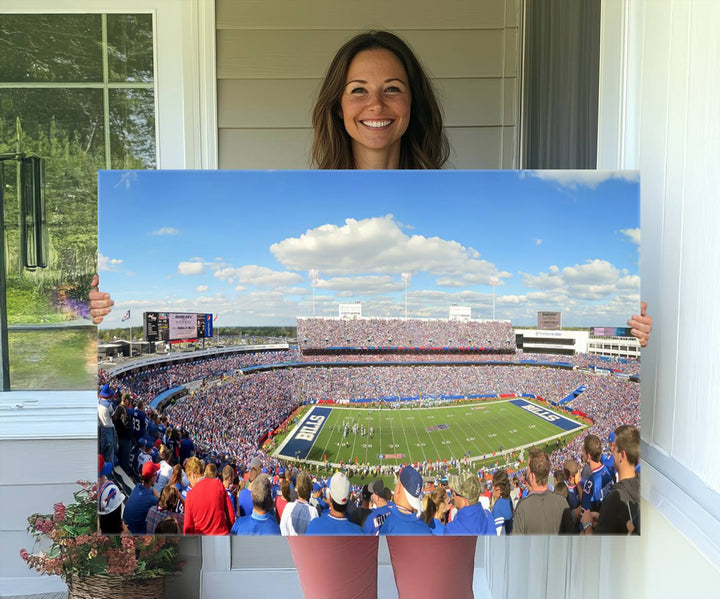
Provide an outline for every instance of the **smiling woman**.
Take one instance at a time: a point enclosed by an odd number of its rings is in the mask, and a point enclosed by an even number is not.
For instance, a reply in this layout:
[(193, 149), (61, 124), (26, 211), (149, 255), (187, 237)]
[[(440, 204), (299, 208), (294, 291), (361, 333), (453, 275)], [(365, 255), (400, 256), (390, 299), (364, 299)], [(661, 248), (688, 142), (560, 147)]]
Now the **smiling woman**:
[(443, 167), (449, 157), (449, 145), (443, 128), (442, 115), (430, 79), (408, 45), (396, 35), (385, 31), (372, 31), (355, 36), (339, 49), (327, 71), (314, 108), (312, 120), (314, 132), (312, 155), (314, 165), (321, 169), (438, 169)]

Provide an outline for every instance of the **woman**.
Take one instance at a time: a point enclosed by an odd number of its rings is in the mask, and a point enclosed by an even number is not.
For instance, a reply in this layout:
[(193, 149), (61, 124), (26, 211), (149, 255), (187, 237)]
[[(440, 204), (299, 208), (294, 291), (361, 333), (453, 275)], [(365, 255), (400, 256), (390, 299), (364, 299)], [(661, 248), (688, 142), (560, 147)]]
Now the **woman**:
[(511, 534), (513, 526), (513, 508), (510, 496), (510, 481), (507, 472), (503, 469), (499, 469), (493, 475), (493, 482), (491, 502), (491, 510), (497, 527), (502, 518), (502, 525), (506, 534)]
[[(333, 59), (322, 84), (312, 118), (314, 132), (312, 163), (319, 169), (437, 169), (444, 167), (449, 155), (449, 146), (442, 127), (442, 114), (430, 81), (421, 65), (405, 42), (392, 33), (380, 31), (359, 34), (342, 46)], [(424, 539), (397, 536), (388, 540), (399, 596), (430, 596), (438, 594), (460, 598), (471, 597), (476, 537), (436, 537)], [(329, 588), (353, 592), (353, 597), (375, 597), (377, 593), (377, 537), (303, 537), (288, 537), (305, 597), (327, 596)], [(108, 294), (93, 290), (90, 295), (92, 320), (97, 324), (109, 313), (113, 303)], [(641, 315), (634, 316), (628, 323), (642, 346), (646, 345), (652, 322), (642, 303)], [(331, 569), (319, 555), (350, 555), (353, 559), (335, 560)], [(442, 574), (453, 571), (450, 577)]]
[(149, 535), (155, 534), (156, 529), (161, 522), (168, 518), (172, 518), (176, 520), (179, 530), (182, 531), (184, 522), (184, 514), (178, 509), (181, 504), (181, 499), (180, 494), (174, 485), (167, 484), (163, 489), (157, 505), (151, 507), (146, 518), (146, 533)]
[(430, 495), (426, 495), (427, 502), (425, 510), (423, 515), (425, 523), (431, 528), (433, 534), (438, 536), (443, 535), (447, 517), (447, 513), (450, 507), (446, 488), (442, 486), (438, 486)]

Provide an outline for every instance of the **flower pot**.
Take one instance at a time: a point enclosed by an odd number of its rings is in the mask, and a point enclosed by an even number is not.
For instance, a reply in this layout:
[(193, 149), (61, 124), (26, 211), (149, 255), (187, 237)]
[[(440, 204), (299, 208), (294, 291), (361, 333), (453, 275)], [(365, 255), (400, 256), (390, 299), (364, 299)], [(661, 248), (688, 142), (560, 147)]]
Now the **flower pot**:
[(92, 576), (84, 578), (74, 578), (68, 584), (68, 599), (98, 599), (104, 597), (111, 597), (115, 599), (164, 599), (165, 578), (161, 577), (149, 579), (138, 579), (130, 577), (114, 576)]

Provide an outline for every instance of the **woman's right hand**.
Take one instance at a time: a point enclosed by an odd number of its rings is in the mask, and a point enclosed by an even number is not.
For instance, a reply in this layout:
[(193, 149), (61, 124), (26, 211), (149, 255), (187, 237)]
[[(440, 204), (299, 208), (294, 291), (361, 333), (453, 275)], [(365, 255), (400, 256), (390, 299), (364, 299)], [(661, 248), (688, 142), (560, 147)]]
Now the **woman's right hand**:
[(97, 288), (100, 281), (97, 274), (92, 277), (91, 290), (88, 296), (90, 303), (90, 314), (92, 318), (93, 324), (100, 324), (105, 316), (109, 314), (114, 303), (109, 294), (108, 293), (100, 292)]

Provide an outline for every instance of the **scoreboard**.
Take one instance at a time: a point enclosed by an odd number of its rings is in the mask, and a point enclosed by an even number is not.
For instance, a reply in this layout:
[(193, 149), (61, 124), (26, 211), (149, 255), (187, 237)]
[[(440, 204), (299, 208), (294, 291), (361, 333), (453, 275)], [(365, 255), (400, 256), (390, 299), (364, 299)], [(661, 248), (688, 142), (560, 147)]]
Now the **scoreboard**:
[(144, 326), (145, 340), (149, 342), (162, 341), (166, 342), (204, 338), (209, 338), (213, 336), (213, 314), (193, 313), (161, 312), (145, 312), (143, 320)]

